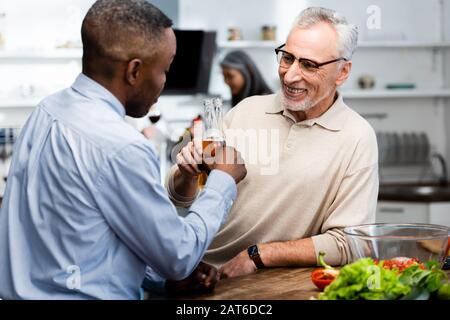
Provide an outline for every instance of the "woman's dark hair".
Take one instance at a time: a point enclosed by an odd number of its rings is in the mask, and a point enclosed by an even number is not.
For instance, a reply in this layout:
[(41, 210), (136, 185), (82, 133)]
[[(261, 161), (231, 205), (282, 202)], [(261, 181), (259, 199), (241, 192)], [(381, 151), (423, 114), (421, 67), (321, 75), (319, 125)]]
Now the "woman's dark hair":
[(273, 92), (266, 83), (263, 78), (261, 74), (253, 61), (245, 52), (241, 51), (232, 51), (227, 54), (220, 64), (222, 68), (223, 67), (235, 69), (239, 70), (242, 74), (245, 80), (245, 84), (242, 90), (236, 95), (232, 95), (232, 108), (238, 103), (245, 98), (250, 96), (257, 95), (271, 94)]

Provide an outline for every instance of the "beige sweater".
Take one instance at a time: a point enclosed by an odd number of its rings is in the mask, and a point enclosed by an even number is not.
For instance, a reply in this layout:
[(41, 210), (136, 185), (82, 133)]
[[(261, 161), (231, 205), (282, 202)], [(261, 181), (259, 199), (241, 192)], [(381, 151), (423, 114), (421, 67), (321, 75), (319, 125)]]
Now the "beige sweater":
[[(228, 220), (219, 231), (204, 258), (206, 262), (218, 267), (252, 244), (291, 240), (312, 237), (316, 252), (325, 251), (327, 262), (335, 265), (348, 263), (351, 258), (349, 250), (342, 228), (353, 225), (374, 222), (378, 189), (378, 153), (375, 133), (366, 120), (345, 105), (340, 95), (334, 104), (321, 117), (296, 123), (292, 115), (283, 108), (280, 102), (280, 93), (266, 96), (256, 96), (246, 99), (228, 113), (225, 119), (227, 144), (235, 146), (242, 154), (246, 162), (248, 173), (246, 177), (238, 186), (238, 196), (231, 210)], [(175, 194), (172, 181), (169, 177), (167, 186), (170, 196), (177, 206), (189, 206), (193, 199), (183, 199)], [(176, 166), (171, 169), (171, 177)]]

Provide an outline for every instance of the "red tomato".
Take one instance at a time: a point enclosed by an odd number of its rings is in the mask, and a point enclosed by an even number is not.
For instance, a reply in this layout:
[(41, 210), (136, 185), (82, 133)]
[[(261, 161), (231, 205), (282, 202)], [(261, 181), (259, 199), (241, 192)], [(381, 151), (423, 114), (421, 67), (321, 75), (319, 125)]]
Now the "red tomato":
[(450, 234), (448, 238), (447, 252), (447, 256), (450, 256)]
[[(425, 269), (425, 267), (420, 261), (418, 258), (412, 258), (398, 257), (400, 258), (396, 258), (388, 260), (384, 260), (383, 263), (383, 268), (392, 270), (393, 269), (398, 269), (398, 272), (402, 272), (407, 268), (414, 265), (419, 265), (419, 268), (424, 269)], [(377, 264), (379, 262), (375, 260)]]
[(318, 269), (316, 269), (311, 273), (311, 277), (312, 281), (316, 286), (318, 288), (323, 291), (326, 286), (327, 286), (338, 276), (339, 272), (338, 270), (334, 270), (322, 268)]

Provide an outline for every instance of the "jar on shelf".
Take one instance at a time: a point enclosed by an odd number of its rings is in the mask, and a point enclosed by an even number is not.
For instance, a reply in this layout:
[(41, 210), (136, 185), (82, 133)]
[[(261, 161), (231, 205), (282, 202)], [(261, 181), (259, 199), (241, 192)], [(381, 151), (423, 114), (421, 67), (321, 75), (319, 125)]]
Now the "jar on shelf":
[(265, 25), (263, 26), (262, 27), (262, 40), (267, 41), (275, 41), (276, 39), (276, 26)]
[(240, 28), (235, 27), (231, 27), (229, 28), (228, 29), (228, 41), (230, 41), (243, 40), (242, 33), (240, 29)]
[(0, 12), (0, 49), (2, 49), (5, 45), (6, 40), (5, 38), (6, 20), (6, 13), (4, 12)]
[(362, 74), (358, 79), (358, 85), (360, 89), (372, 89), (375, 85), (375, 79), (372, 75), (366, 74)]

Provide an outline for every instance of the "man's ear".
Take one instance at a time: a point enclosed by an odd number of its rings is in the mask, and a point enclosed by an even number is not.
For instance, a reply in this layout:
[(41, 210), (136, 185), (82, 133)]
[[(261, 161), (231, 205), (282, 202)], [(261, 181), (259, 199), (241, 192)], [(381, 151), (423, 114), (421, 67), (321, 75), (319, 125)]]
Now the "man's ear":
[(349, 77), (352, 66), (352, 61), (347, 61), (341, 69), (340, 69), (338, 77), (335, 82), (336, 86), (339, 86), (343, 84), (348, 78)]
[(138, 79), (142, 70), (141, 70), (143, 66), (143, 61), (140, 59), (136, 58), (131, 60), (130, 60), (127, 65), (125, 79), (128, 84), (134, 86), (138, 81)]

